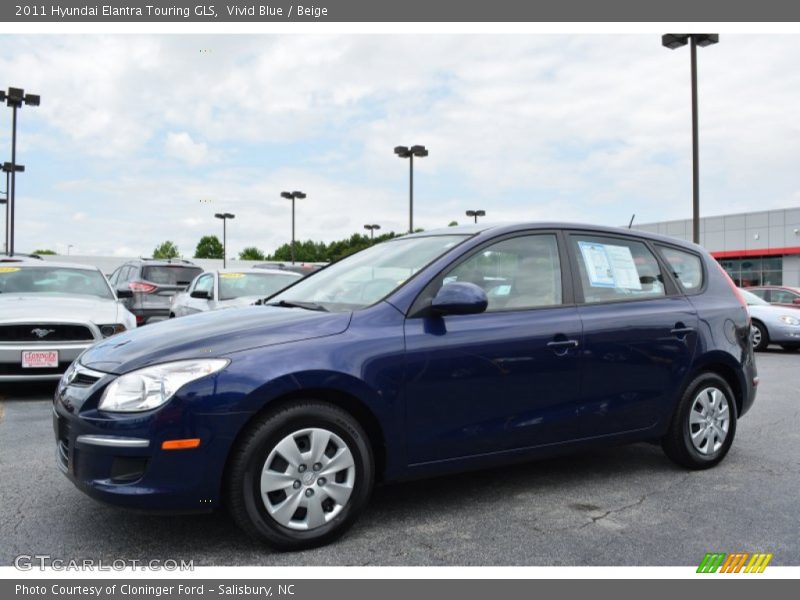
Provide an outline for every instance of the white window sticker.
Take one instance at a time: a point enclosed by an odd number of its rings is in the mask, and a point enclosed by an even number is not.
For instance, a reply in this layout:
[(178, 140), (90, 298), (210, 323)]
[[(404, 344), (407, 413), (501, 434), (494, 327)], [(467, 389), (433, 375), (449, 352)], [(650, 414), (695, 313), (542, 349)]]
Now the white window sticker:
[(591, 287), (613, 287), (625, 289), (641, 290), (642, 288), (637, 268), (629, 247), (580, 241), (578, 243), (585, 262)]

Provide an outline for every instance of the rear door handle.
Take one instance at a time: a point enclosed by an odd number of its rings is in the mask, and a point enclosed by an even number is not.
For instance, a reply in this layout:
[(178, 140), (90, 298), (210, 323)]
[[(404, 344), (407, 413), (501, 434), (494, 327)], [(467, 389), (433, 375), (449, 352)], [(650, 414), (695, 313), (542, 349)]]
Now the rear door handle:
[(558, 341), (552, 341), (547, 343), (547, 347), (553, 349), (559, 350), (563, 349), (576, 348), (579, 346), (579, 342), (576, 340), (560, 340)]

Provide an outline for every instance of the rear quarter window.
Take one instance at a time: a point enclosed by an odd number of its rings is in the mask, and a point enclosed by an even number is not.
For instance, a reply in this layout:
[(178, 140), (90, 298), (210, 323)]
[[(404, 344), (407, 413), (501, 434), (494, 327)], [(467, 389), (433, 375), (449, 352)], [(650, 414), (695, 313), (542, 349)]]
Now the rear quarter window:
[(671, 247), (659, 246), (659, 250), (669, 266), (675, 278), (687, 293), (696, 293), (704, 286), (704, 276), (701, 257), (693, 253), (676, 249)]

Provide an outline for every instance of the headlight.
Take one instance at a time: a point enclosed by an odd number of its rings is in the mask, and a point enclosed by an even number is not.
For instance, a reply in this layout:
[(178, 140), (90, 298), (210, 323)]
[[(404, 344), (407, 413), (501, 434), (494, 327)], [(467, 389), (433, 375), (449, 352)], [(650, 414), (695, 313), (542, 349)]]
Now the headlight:
[(125, 325), (121, 324), (107, 324), (105, 325), (97, 325), (100, 331), (104, 338), (106, 338), (114, 335), (126, 331)]
[(784, 316), (779, 317), (780, 321), (788, 325), (796, 326), (800, 325), (800, 319), (792, 316), (786, 315), (782, 315)]
[(137, 370), (121, 376), (112, 382), (106, 389), (99, 403), (98, 409), (113, 412), (139, 412), (153, 409), (165, 404), (181, 387), (190, 382), (215, 373), (226, 367), (230, 361), (226, 359), (198, 359), (196, 360), (185, 360), (161, 364)]

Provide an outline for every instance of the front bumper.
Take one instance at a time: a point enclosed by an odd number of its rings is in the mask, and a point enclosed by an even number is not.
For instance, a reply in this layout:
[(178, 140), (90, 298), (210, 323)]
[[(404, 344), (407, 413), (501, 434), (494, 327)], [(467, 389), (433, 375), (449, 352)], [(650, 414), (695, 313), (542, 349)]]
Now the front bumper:
[[(236, 434), (248, 415), (236, 412), (203, 413), (195, 410), (204, 404), (178, 394), (161, 408), (144, 413), (104, 413), (92, 407), (104, 388), (114, 379), (114, 375), (98, 374), (102, 377), (87, 388), (74, 390), (72, 386), (59, 386), (54, 403), (53, 424), (56, 441), (56, 460), (59, 468), (78, 488), (97, 500), (133, 509), (166, 512), (186, 512), (209, 511), (219, 504), (221, 483), (226, 459)], [(162, 450), (163, 441), (188, 438), (200, 438), (200, 447), (184, 450)], [(83, 406), (77, 406), (76, 399), (82, 395)]]
[[(84, 342), (65, 342), (49, 344), (36, 343), (0, 344), (0, 382), (57, 381), (71, 363), (86, 349), (98, 340), (91, 340)], [(49, 368), (22, 368), (22, 352), (27, 351), (41, 351), (44, 350), (58, 350), (59, 363), (57, 367)]]

